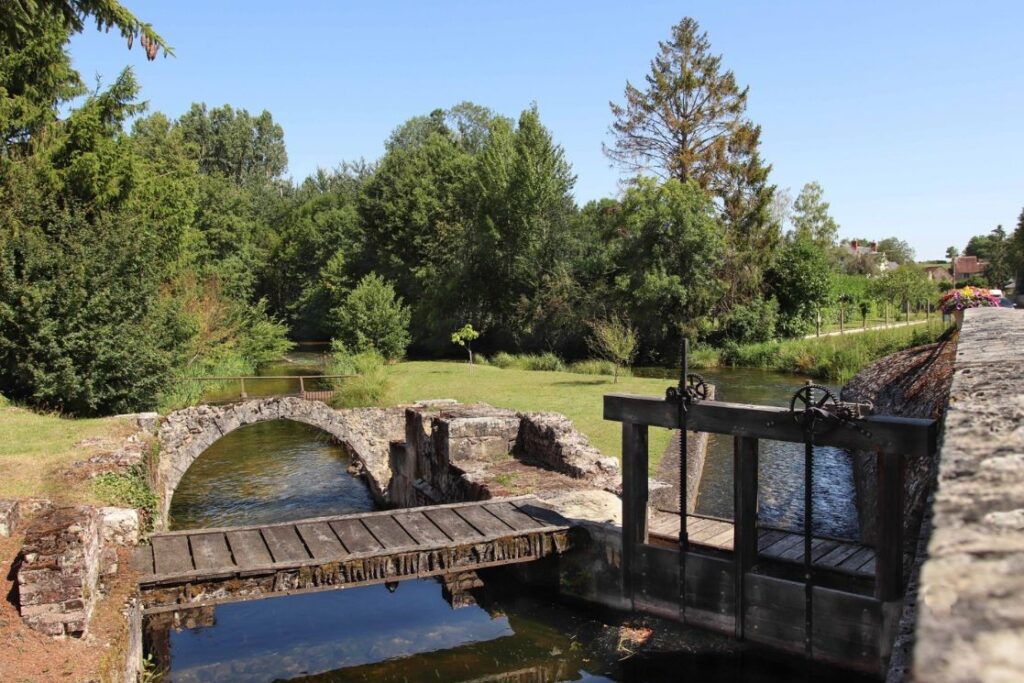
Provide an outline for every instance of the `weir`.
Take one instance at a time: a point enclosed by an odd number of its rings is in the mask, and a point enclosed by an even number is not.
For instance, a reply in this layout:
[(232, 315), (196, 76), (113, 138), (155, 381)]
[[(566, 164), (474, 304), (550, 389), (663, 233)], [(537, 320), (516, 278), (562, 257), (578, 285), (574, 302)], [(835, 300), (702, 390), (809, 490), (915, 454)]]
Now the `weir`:
[[(622, 423), (622, 588), (627, 605), (635, 611), (652, 613), (828, 663), (881, 675), (886, 670), (902, 607), (906, 572), (902, 539), (904, 458), (933, 456), (937, 446), (935, 421), (894, 417), (852, 416), (840, 404), (829, 405), (827, 392), (818, 398), (809, 389), (801, 410), (708, 401), (681, 390), (663, 398), (609, 394), (604, 401), (604, 418)], [(734, 436), (734, 517), (732, 521), (702, 519), (683, 514), (673, 523), (660, 514), (649, 515), (648, 468), (648, 429), (652, 426)], [(878, 459), (877, 498), (878, 539), (875, 548), (814, 536), (812, 472), (814, 446), (831, 446), (875, 453)], [(757, 515), (758, 451), (760, 439), (806, 443), (804, 524), (802, 534), (760, 528)], [(680, 490), (685, 492), (686, 467), (680, 471)], [(685, 518), (687, 533), (679, 533)]]

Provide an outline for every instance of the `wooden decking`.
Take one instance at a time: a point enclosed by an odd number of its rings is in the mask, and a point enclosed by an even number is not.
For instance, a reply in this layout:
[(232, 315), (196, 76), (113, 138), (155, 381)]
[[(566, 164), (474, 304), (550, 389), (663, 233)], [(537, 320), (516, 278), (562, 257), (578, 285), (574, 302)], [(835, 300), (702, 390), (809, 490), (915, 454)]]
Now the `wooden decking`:
[[(872, 548), (852, 542), (820, 538), (812, 540), (812, 558), (814, 566), (821, 569), (833, 570), (867, 578), (874, 577), (876, 554)], [(780, 530), (763, 528), (758, 530), (758, 556), (801, 565), (804, 561), (803, 534)], [(732, 522), (704, 517), (690, 516), (687, 523), (690, 544), (725, 551), (733, 551), (734, 526)], [(655, 542), (679, 543), (679, 514), (673, 512), (653, 511), (649, 523), (649, 534)]]
[(570, 524), (531, 495), (485, 501), (318, 518), (274, 525), (189, 530), (156, 534), (136, 550), (135, 563), (146, 607), (221, 602), (229, 592), (237, 599), (260, 597), (268, 593), (360, 585), (467, 572), (482, 568), (532, 561), (568, 549)]

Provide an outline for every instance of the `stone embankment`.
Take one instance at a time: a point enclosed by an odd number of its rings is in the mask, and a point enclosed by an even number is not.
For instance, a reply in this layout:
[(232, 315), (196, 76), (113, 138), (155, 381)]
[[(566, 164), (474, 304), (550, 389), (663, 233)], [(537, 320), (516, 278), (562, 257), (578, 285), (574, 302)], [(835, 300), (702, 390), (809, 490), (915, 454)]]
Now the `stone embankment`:
[[(861, 371), (842, 389), (841, 400), (856, 402), (872, 402), (875, 414), (941, 420), (948, 400), (957, 341), (951, 339), (901, 351), (885, 357)], [(904, 541), (906, 553), (914, 554), (926, 500), (933, 487), (937, 468), (936, 460), (929, 458), (910, 458), (906, 463), (903, 503)], [(854, 476), (861, 541), (870, 546), (876, 542), (877, 501), (876, 497), (877, 455), (869, 452), (854, 453)]]

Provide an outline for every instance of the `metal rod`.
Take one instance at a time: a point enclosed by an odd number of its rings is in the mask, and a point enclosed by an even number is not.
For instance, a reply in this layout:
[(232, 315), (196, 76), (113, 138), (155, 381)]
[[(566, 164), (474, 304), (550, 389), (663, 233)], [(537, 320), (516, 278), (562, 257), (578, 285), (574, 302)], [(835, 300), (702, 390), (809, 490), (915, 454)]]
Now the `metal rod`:
[(813, 524), (813, 468), (814, 458), (813, 435), (813, 423), (811, 421), (805, 446), (804, 504), (804, 546), (805, 612), (805, 652), (807, 657), (813, 657), (813, 573), (812, 550)]
[(686, 558), (689, 550), (688, 527), (688, 440), (686, 414), (687, 393), (688, 357), (688, 340), (684, 337), (681, 343), (681, 360), (678, 390), (679, 410), (679, 491), (680, 522), (678, 563), (679, 577), (680, 611), (681, 618), (685, 623), (686, 613)]

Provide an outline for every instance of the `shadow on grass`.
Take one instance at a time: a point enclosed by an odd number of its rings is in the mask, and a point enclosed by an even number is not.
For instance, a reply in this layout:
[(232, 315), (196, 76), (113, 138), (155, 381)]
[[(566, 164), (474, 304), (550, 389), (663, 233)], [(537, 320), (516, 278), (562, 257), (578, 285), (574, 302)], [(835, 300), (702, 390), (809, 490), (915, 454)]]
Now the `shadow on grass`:
[(616, 386), (611, 380), (603, 379), (595, 379), (591, 380), (585, 380), (561, 381), (551, 382), (552, 386), (590, 386), (601, 385)]

